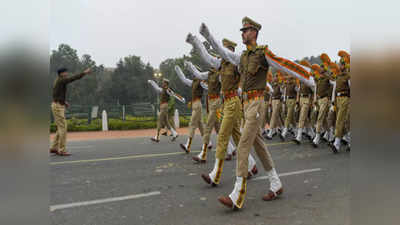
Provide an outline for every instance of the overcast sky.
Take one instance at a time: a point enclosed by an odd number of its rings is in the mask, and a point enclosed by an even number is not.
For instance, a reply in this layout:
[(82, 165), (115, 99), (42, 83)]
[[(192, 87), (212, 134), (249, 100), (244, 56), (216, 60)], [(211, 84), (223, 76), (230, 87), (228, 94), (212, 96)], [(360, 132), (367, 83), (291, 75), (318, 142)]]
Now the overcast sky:
[(245, 47), (241, 41), (241, 20), (244, 16), (248, 16), (261, 24), (262, 28), (259, 34), (258, 44), (267, 44), (276, 55), (288, 58), (292, 60), (325, 52), (333, 59), (337, 59), (337, 53), (341, 48), (350, 52), (350, 18), (345, 15), (350, 15), (350, 5), (347, 0), (341, 0), (329, 1), (330, 5), (324, 4), (319, 0), (298, 1), (294, 0), (267, 1), (263, 0), (242, 1), (230, 0), (203, 0), (193, 1), (171, 0), (158, 1), (152, 0), (76, 0), (70, 1), (54, 0), (51, 6), (50, 29), (50, 49), (56, 49), (59, 44), (65, 43), (77, 50), (79, 55), (90, 54), (97, 64), (103, 64), (108, 67), (114, 67), (117, 61), (124, 56), (133, 55), (140, 56), (145, 63), (149, 62), (153, 67), (158, 67), (161, 62), (168, 58), (180, 57), (189, 53), (191, 46), (185, 42), (186, 35), (190, 32), (203, 39), (198, 32), (201, 22), (205, 22), (218, 40), (226, 37), (238, 43), (238, 50), (242, 51)]

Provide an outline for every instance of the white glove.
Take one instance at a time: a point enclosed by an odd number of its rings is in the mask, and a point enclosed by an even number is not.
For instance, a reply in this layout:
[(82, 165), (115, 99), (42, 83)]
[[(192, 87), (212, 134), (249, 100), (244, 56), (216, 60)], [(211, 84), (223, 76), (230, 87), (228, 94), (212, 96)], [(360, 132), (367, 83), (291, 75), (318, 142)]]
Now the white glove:
[(208, 28), (205, 24), (206, 23), (202, 23), (200, 27), (199, 33), (205, 37), (209, 37), (210, 36), (210, 32)]
[(237, 91), (238, 91), (238, 95), (241, 96), (242, 94), (242, 89), (239, 87)]
[(186, 38), (186, 42), (192, 45), (194, 45), (194, 36), (190, 33), (189, 33)]

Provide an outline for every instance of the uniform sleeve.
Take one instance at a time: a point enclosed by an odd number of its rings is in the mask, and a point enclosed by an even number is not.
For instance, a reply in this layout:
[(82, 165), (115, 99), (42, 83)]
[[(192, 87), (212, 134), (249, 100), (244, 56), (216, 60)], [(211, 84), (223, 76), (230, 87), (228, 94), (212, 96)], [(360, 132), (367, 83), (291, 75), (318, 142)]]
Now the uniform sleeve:
[(347, 74), (347, 78), (349, 80), (347, 80), (349, 88), (351, 85), (350, 79), (351, 80), (350, 74)]
[(202, 42), (195, 36), (190, 34), (189, 34), (186, 40), (186, 42), (187, 42), (193, 46), (198, 52), (203, 60), (205, 62), (210, 66), (216, 69), (220, 68), (221, 60), (209, 54)]
[[(222, 42), (218, 42), (209, 31), (207, 26), (204, 24), (203, 24), (200, 29), (201, 29), (200, 32), (206, 40), (210, 43), (213, 48), (221, 57), (235, 65), (239, 65), (240, 59), (240, 54), (239, 54), (228, 49), (224, 47), (221, 43)], [(206, 32), (203, 31), (207, 30), (206, 31)]]
[(273, 94), (271, 93), (273, 93), (273, 89), (270, 83), (268, 82), (266, 82), (266, 86), (268, 87), (269, 91), (269, 93)]
[(337, 86), (336, 82), (336, 80), (333, 84), (331, 101), (333, 103), (335, 101), (336, 93), (336, 84)]
[(181, 69), (179, 66), (175, 66), (175, 70), (178, 76), (181, 80), (182, 82), (188, 86), (192, 86), (192, 82), (194, 81), (191, 80), (186, 78)]
[(77, 74), (69, 77), (63, 78), (62, 77), (61, 82), (67, 84), (82, 78), (85, 74), (83, 73), (79, 73), (81, 74)]
[[(267, 68), (269, 65), (268, 61), (267, 61), (266, 57), (262, 57), (264, 56), (264, 52), (263, 49), (260, 49), (258, 54), (260, 54), (261, 58), (261, 63), (263, 67)], [(265, 48), (268, 46), (263, 47)]]
[(161, 93), (162, 89), (152, 80), (148, 80), (148, 82), (153, 88), (157, 93)]
[(268, 62), (268, 64), (276, 69), (284, 72), (298, 79), (305, 84), (310, 87), (314, 87), (315, 83), (310, 74), (310, 69), (303, 66), (287, 59), (280, 57), (276, 56), (275, 54), (270, 51), (268, 47), (264, 48), (265, 57)]
[(197, 78), (201, 80), (207, 80), (208, 78), (208, 76), (209, 72), (200, 72), (191, 62), (187, 61), (184, 62), (186, 68)]

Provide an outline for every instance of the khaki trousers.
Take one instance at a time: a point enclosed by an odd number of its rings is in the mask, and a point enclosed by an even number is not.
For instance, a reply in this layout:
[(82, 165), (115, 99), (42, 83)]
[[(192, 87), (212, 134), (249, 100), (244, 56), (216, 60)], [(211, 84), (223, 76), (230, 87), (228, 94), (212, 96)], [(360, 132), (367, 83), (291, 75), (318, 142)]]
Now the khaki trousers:
[(318, 100), (319, 109), (318, 114), (316, 127), (316, 131), (317, 133), (321, 133), (324, 121), (326, 118), (327, 113), (329, 109), (329, 102), (328, 97), (325, 97)]
[(296, 104), (296, 100), (294, 99), (287, 99), (286, 102), (286, 112), (287, 112), (284, 125), (287, 129), (291, 124), (294, 128), (295, 127), (294, 116), (294, 109)]
[(52, 102), (51, 107), (55, 122), (57, 129), (55, 137), (52, 144), (51, 149), (57, 149), (59, 153), (60, 152), (66, 152), (66, 144), (67, 126), (67, 122), (65, 116), (65, 106), (58, 103)]
[(269, 171), (274, 168), (274, 164), (270, 154), (265, 144), (260, 132), (261, 126), (261, 121), (259, 117), (262, 113), (264, 100), (262, 99), (252, 100), (244, 104), (244, 111), (245, 121), (238, 147), (238, 152), (236, 174), (238, 177), (242, 177), (246, 178), (248, 174), (248, 158), (250, 151), (251, 147), (253, 146), (255, 150), (258, 157), (262, 163), (265, 170)]
[(270, 126), (271, 129), (280, 126), (280, 117), (281, 105), (281, 101), (278, 99), (274, 100), (272, 100), (272, 112)]
[(345, 134), (349, 132), (350, 132), (350, 97), (349, 99), (349, 104), (347, 112), (346, 121), (345, 120), (344, 131), (345, 129), (344, 134)]
[[(328, 111), (326, 119), (326, 127), (325, 125), (326, 130), (327, 130), (332, 127), (335, 126), (336, 120), (336, 111), (331, 111), (333, 110), (328, 109)], [(328, 108), (332, 107), (331, 106), (331, 104), (328, 104)]]
[(171, 126), (169, 121), (168, 110), (168, 104), (166, 103), (162, 103), (164, 104), (160, 104), (160, 110), (159, 119), (157, 125), (157, 133), (158, 135), (161, 129), (161, 128), (165, 127), (169, 130), (171, 130)]
[[(175, 129), (176, 131), (175, 126), (174, 114), (169, 114), (168, 117), (168, 121), (172, 129), (173, 127), (174, 131)], [(160, 128), (164, 129), (167, 129), (165, 125), (164, 125)]]
[(270, 107), (269, 102), (265, 102), (264, 100), (263, 110), (264, 108), (263, 113), (265, 115), (261, 115), (262, 122), (261, 124), (261, 128), (264, 129), (267, 123), (270, 124), (270, 120), (269, 109)]
[(337, 112), (337, 116), (335, 130), (335, 137), (342, 138), (344, 134), (344, 129), (346, 121), (347, 119), (348, 121), (349, 110), (349, 106), (350, 100), (349, 102), (349, 97), (342, 96), (338, 96), (336, 99)]
[(217, 110), (221, 107), (221, 103), (220, 98), (216, 98), (218, 99), (213, 99), (208, 101), (208, 107), (209, 109), (207, 122), (203, 138), (203, 144), (208, 144), (210, 140), (210, 138), (213, 128), (214, 128), (217, 133), (219, 132), (220, 124), (218, 120), (217, 121), (217, 116), (216, 114)]
[(223, 117), (217, 138), (216, 158), (224, 161), (228, 144), (231, 135), (236, 145), (238, 145), (241, 136), (240, 131), (240, 125), (241, 119), (240, 117), (241, 103), (238, 96), (224, 101), (223, 108)]
[(306, 124), (308, 126), (309, 123), (308, 116), (309, 111), (310, 107), (310, 98), (308, 97), (301, 97), (300, 100), (300, 110), (299, 121), (298, 128), (304, 128)]
[(168, 121), (171, 127), (175, 130), (176, 130), (175, 126), (175, 122), (174, 117), (173, 115), (168, 115)]
[(204, 129), (202, 119), (202, 105), (200, 100), (196, 100), (195, 102), (192, 102), (192, 113), (189, 128), (189, 137), (192, 138), (194, 136), (196, 128), (200, 128), (199, 129), (202, 137), (203, 135)]

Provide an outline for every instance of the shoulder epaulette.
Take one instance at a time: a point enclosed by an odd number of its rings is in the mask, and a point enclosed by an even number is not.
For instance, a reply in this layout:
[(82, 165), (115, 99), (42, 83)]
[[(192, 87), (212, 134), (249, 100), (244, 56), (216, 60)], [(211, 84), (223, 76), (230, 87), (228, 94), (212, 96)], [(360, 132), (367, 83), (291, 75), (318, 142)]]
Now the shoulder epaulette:
[(257, 49), (261, 49), (263, 50), (269, 47), (267, 46), (269, 45), (259, 45), (255, 48)]

